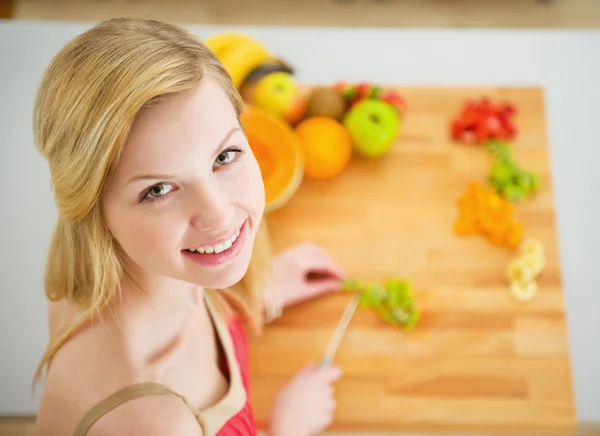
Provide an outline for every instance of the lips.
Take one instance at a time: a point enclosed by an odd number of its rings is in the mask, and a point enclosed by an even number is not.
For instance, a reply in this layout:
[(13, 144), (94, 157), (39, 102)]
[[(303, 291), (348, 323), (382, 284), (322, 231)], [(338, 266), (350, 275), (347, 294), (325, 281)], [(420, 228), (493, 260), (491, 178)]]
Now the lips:
[(206, 244), (199, 247), (187, 249), (190, 253), (209, 254), (218, 254), (231, 248), (239, 236), (241, 228), (231, 234), (225, 239), (219, 242), (212, 244)]
[(197, 247), (182, 250), (182, 254), (187, 258), (199, 264), (210, 266), (218, 265), (229, 261), (236, 257), (241, 251), (244, 245), (247, 228), (247, 219), (240, 228), (230, 233), (226, 238), (212, 241)]

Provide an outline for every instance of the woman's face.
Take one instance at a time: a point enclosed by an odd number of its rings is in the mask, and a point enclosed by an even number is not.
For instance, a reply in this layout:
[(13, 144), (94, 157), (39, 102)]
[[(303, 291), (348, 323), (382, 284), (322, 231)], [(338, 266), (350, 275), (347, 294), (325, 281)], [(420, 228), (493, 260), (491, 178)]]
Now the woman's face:
[(240, 127), (235, 110), (226, 93), (216, 80), (206, 77), (196, 89), (168, 97), (141, 111), (133, 126), (116, 169), (103, 198), (103, 212), (110, 230), (127, 256), (126, 262), (132, 263), (148, 277), (161, 276), (218, 289), (233, 285), (243, 277), (248, 266), (257, 229), (264, 211), (265, 195), (259, 166)]

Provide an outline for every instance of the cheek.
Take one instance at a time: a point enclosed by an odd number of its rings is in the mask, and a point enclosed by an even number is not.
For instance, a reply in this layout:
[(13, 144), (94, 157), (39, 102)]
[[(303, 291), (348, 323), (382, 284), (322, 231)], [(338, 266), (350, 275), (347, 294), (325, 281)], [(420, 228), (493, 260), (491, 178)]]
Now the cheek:
[(112, 212), (109, 222), (113, 234), (126, 254), (136, 263), (142, 266), (150, 267), (157, 263), (164, 262), (163, 258), (168, 258), (176, 248), (180, 238), (181, 223), (170, 215), (155, 210), (140, 210), (132, 211), (131, 209)]
[(238, 195), (251, 210), (260, 215), (264, 209), (265, 197), (264, 184), (258, 163), (253, 156), (249, 156), (248, 160), (245, 164), (240, 176)]

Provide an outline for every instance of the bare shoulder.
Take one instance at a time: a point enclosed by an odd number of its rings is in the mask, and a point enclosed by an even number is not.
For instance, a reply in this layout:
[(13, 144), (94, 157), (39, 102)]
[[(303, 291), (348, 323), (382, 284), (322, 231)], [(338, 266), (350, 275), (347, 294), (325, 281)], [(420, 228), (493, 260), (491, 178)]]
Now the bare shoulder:
[[(108, 331), (105, 324), (98, 323), (94, 327), (86, 328), (68, 340), (55, 355), (45, 377), (36, 423), (36, 436), (63, 436), (69, 434), (73, 435), (80, 425), (94, 415), (94, 408), (106, 401), (113, 404), (98, 416), (86, 435), (114, 435), (118, 434), (137, 435), (199, 435), (200, 427), (195, 416), (183, 400), (173, 394), (156, 395), (120, 400), (115, 395), (123, 389), (139, 382), (140, 377), (114, 333)], [(54, 317), (53, 321), (61, 322), (63, 317)]]
[[(105, 393), (102, 388), (102, 384), (109, 384), (102, 370), (102, 358), (98, 359), (98, 352), (94, 353), (93, 348), (100, 350), (102, 345), (98, 340), (98, 333), (92, 330), (85, 330), (68, 340), (54, 356), (45, 376), (36, 422), (36, 434), (46, 436), (65, 434), (72, 434), (79, 421), (93, 404), (100, 400), (99, 396)], [(50, 331), (58, 330), (73, 317), (70, 306), (61, 301), (51, 303), (49, 313), (49, 323)]]
[(122, 404), (101, 417), (91, 428), (86, 436), (111, 436), (115, 435), (148, 436), (197, 436), (203, 434), (201, 427), (194, 414), (180, 398), (174, 395), (161, 395), (140, 397)]
[[(36, 421), (36, 436), (61, 436), (73, 433), (86, 420), (93, 419), (86, 436), (125, 435), (165, 435), (197, 436), (202, 433), (196, 417), (183, 400), (175, 394), (167, 393), (142, 396), (119, 400), (115, 395), (127, 386), (131, 386), (135, 383), (122, 383), (123, 373), (115, 377), (102, 368), (94, 367), (93, 359), (81, 357), (81, 346), (66, 347), (56, 357), (46, 378)], [(114, 406), (105, 409), (94, 419), (94, 408), (106, 401)]]
[[(89, 421), (89, 428), (79, 428), (87, 436), (111, 436), (119, 434), (134, 436), (198, 436), (203, 434), (201, 427), (194, 414), (180, 398), (174, 395), (156, 395), (139, 397), (120, 404), (100, 416), (95, 420)], [(46, 402), (39, 410), (36, 428), (36, 435), (42, 436), (57, 436), (67, 434), (73, 434), (82, 421), (83, 416), (77, 415), (81, 418), (77, 422), (69, 420), (64, 401), (58, 403)]]

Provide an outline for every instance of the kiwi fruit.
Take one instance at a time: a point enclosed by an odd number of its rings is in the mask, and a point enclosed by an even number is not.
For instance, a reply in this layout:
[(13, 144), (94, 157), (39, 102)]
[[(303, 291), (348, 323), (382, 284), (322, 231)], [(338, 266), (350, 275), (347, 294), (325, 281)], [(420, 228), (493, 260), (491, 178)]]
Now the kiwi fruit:
[(347, 103), (341, 94), (331, 87), (317, 87), (310, 93), (305, 116), (307, 118), (313, 116), (326, 116), (341, 121), (347, 110)]

